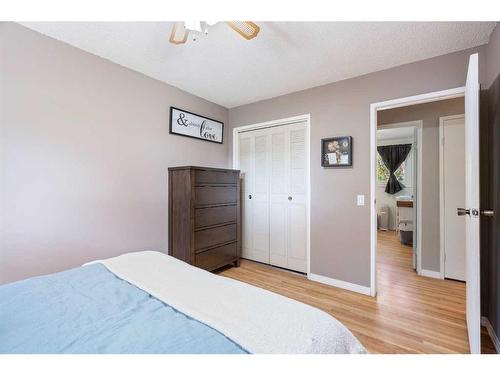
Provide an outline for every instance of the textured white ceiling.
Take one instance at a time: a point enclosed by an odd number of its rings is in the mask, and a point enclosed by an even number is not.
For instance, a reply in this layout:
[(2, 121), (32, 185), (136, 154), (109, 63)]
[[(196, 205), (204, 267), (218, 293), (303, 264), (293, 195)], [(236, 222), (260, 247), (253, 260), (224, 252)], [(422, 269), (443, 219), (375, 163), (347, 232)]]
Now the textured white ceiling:
[(209, 35), (183, 45), (173, 45), (168, 42), (171, 26), (170, 22), (32, 22), (22, 25), (132, 69), (229, 108), (384, 69), (468, 48), (487, 43), (495, 22), (258, 22), (262, 32), (254, 39), (248, 42), (223, 23), (218, 23), (210, 29)]

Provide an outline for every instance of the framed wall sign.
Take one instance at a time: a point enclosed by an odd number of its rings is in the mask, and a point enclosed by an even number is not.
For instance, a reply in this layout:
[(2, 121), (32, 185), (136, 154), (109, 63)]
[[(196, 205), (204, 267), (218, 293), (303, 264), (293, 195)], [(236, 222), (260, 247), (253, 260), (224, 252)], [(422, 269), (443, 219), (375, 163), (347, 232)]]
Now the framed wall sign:
[(322, 167), (347, 167), (352, 166), (352, 136), (342, 136), (340, 137), (327, 138), (321, 140), (321, 163)]
[(223, 129), (224, 125), (223, 122), (218, 121), (183, 110), (174, 107), (170, 107), (170, 114), (169, 133), (190, 137), (221, 144), (223, 143)]

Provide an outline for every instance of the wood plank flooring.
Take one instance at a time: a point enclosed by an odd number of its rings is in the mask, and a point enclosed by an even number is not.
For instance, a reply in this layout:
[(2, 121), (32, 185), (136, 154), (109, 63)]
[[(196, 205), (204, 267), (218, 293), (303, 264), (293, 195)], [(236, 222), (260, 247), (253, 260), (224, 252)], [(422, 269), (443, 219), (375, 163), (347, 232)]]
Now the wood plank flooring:
[[(411, 247), (401, 245), (393, 232), (379, 232), (378, 255), (377, 262), (378, 296), (374, 298), (307, 280), (304, 276), (243, 259), (239, 268), (230, 268), (220, 271), (221, 275), (249, 283), (306, 303), (326, 311), (348, 327), (371, 353), (468, 353), (468, 344), (465, 315), (465, 283), (448, 280), (440, 280), (418, 276), (412, 268)], [(483, 351), (491, 352), (492, 348), (485, 337), (486, 347)]]

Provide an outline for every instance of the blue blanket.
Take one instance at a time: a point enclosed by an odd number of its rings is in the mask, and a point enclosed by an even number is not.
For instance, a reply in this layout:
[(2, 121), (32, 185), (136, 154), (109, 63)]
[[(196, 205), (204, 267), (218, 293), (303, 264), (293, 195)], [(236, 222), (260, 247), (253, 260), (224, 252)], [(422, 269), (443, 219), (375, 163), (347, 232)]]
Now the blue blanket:
[(0, 286), (0, 353), (214, 353), (228, 354), (233, 353), (247, 353), (244, 349), (216, 330), (176, 310), (138, 288), (118, 278), (101, 264), (94, 264), (50, 275), (38, 277)]

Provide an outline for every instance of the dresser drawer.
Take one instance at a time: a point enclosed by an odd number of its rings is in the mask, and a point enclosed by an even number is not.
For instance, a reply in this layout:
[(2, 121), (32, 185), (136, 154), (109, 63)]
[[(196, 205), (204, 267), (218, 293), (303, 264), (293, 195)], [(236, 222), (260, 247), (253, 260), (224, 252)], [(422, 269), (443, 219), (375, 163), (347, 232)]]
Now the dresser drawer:
[(198, 250), (224, 243), (237, 240), (237, 231), (236, 224), (232, 224), (219, 227), (195, 231), (194, 236), (194, 246), (195, 250)]
[(195, 223), (195, 228), (199, 228), (209, 226), (231, 222), (237, 222), (237, 208), (236, 204), (231, 206), (225, 206), (205, 208), (201, 208), (195, 209), (194, 217)]
[(195, 259), (195, 266), (208, 270), (212, 270), (216, 268), (224, 265), (234, 260), (237, 256), (237, 243), (232, 243), (223, 246), (208, 250), (204, 252), (196, 254)]
[(199, 170), (195, 170), (195, 183), (198, 184), (210, 183), (223, 184), (237, 184), (239, 176), (239, 172), (227, 171), (221, 171)]
[(237, 186), (201, 186), (199, 187), (195, 187), (195, 205), (203, 205), (220, 204), (237, 203)]

